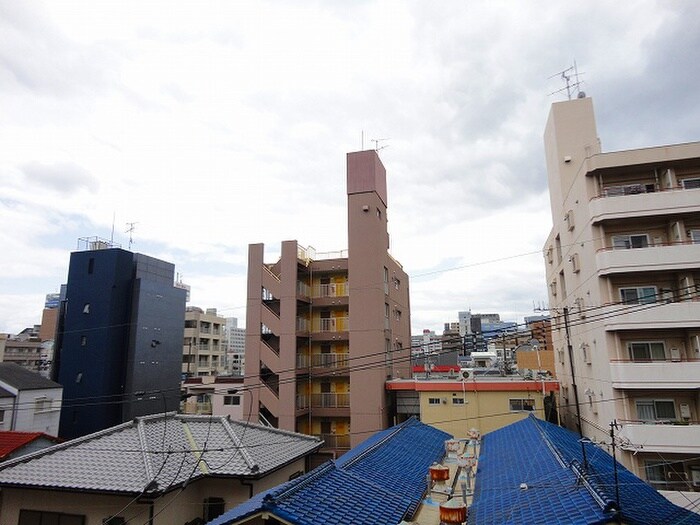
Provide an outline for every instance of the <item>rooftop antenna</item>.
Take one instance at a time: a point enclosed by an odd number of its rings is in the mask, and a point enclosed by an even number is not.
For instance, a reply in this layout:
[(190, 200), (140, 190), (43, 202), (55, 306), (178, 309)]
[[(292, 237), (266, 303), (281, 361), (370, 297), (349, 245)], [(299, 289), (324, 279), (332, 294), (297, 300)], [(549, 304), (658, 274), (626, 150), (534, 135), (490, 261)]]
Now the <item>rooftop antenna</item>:
[(127, 228), (125, 232), (125, 233), (129, 233), (129, 251), (131, 251), (132, 245), (134, 243), (133, 238), (133, 233), (135, 229), (137, 222), (127, 222)]
[(573, 65), (549, 77), (549, 79), (556, 77), (560, 77), (564, 81), (566, 85), (562, 88), (548, 94), (551, 96), (566, 91), (568, 100), (572, 100), (572, 93), (576, 93), (576, 98), (585, 98), (585, 93), (580, 88), (583, 82), (580, 79), (575, 59)]
[(380, 143), (386, 141), (391, 140), (388, 138), (381, 138), (377, 139), (371, 139), (371, 142), (374, 142), (375, 147), (374, 148), (376, 152), (378, 152), (388, 147), (388, 145), (386, 145), (380, 146)]

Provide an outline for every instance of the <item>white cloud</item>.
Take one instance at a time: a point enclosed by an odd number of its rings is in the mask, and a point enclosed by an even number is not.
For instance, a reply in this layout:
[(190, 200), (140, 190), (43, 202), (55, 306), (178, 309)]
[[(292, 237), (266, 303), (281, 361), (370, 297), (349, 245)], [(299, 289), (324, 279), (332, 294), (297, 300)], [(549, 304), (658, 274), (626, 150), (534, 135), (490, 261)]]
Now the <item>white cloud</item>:
[(618, 148), (694, 139), (698, 111), (686, 86), (700, 77), (697, 57), (700, 9), (694, 2), (614, 4), (603, 1), (556, 4), (509, 2), (442, 2), (439, 9), (426, 3), (390, 1), (341, 3), (251, 2), (0, 2), (0, 86), (3, 90), (0, 161), (0, 239), (4, 247), (0, 331), (17, 331), (37, 320), (36, 296), (53, 291), (66, 279), (68, 256), (77, 236), (100, 235), (128, 245), (125, 223), (136, 222), (133, 249), (172, 261), (192, 286), (193, 303), (230, 310), (244, 322), (246, 245), (263, 241), (271, 258), (282, 240), (295, 239), (322, 252), (346, 248), (345, 153), (373, 145), (371, 139), (388, 138), (381, 153), (389, 177), (389, 223), (393, 253), (411, 274), (457, 268), (412, 280), (413, 329), (439, 329), (460, 310), (498, 311), (506, 318), (520, 318), (544, 295), (543, 264), (539, 251), (550, 227), (542, 135), (552, 92), (564, 86), (554, 74), (577, 60), (587, 90), (595, 99), (602, 142)]

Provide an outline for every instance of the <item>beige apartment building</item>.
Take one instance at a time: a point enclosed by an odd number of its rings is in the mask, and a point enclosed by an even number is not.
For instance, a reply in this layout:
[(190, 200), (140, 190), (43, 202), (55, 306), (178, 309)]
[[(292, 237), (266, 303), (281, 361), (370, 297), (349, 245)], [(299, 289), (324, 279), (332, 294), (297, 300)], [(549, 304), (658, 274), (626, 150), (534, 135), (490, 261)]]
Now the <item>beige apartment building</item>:
[(226, 319), (218, 315), (216, 308), (210, 308), (205, 311), (197, 307), (186, 307), (185, 319), (182, 368), (182, 373), (189, 377), (207, 376), (223, 374), (225, 370), (225, 361), (226, 349), (223, 341), (225, 336), (224, 331)]
[(408, 276), (388, 252), (386, 171), (375, 150), (347, 154), (348, 250), (340, 253), (318, 254), (294, 241), (282, 242), (280, 259), (271, 265), (264, 262), (264, 245), (249, 245), (246, 335), (246, 410), (254, 421), (261, 421), (279, 428), (319, 436), (325, 441), (324, 453), (336, 455), (361, 442), (374, 432), (390, 426), (392, 409), (385, 387), (386, 379), (410, 376), (410, 321)]
[(700, 490), (700, 258), (700, 142), (603, 153), (597, 134), (592, 101), (585, 97), (552, 105), (544, 136), (553, 223), (553, 228), (544, 246), (558, 378), (562, 381), (560, 412), (570, 428), (577, 428), (576, 397), (580, 411), (581, 430), (586, 437), (609, 443), (611, 421), (619, 425), (615, 432), (625, 463), (638, 475), (661, 489)]

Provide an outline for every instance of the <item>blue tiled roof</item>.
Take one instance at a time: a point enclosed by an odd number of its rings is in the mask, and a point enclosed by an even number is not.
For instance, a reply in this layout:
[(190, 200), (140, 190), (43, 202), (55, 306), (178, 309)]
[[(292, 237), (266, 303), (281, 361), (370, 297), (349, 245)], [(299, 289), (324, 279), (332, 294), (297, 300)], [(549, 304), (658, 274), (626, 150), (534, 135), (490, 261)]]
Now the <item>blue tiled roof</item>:
[[(469, 509), (468, 525), (552, 523), (601, 524), (614, 522), (616, 501), (613, 462), (612, 458), (605, 450), (590, 442), (585, 443), (587, 466), (584, 475), (582, 446), (578, 434), (532, 417), (526, 419), (485, 435), (481, 447), (473, 504)], [(620, 498), (620, 514), (623, 522), (632, 525), (676, 524), (700, 525), (700, 516), (677, 506), (670, 502), (649, 485), (618, 463), (618, 483)], [(528, 488), (520, 488), (524, 482)]]
[(230, 525), (262, 511), (267, 511), (290, 523), (297, 525), (326, 525), (350, 522), (354, 525), (396, 525), (403, 519), (412, 515), (419, 504), (426, 489), (426, 473), (430, 465), (444, 456), (444, 443), (451, 435), (411, 419), (406, 422), (374, 435), (335, 461), (328, 462), (302, 477), (286, 483), (258, 495), (214, 520), (208, 525)]

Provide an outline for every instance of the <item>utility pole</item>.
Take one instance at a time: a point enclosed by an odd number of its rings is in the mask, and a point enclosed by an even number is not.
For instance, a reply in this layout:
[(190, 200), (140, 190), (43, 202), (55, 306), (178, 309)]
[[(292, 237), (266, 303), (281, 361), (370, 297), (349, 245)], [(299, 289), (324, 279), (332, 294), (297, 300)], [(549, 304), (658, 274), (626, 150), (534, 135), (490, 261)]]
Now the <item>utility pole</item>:
[(616, 451), (615, 436), (614, 432), (618, 425), (616, 420), (613, 420), (610, 424), (610, 433), (612, 450), (613, 464), (614, 473), (615, 489), (616, 500), (617, 510), (619, 516), (620, 508), (619, 485), (618, 478), (618, 473), (616, 457)]
[[(577, 426), (579, 434), (581, 440), (583, 440), (580, 406), (579, 397), (576, 383), (573, 353), (573, 349), (570, 338), (568, 307), (564, 306), (563, 310), (568, 353), (570, 365), (572, 385), (576, 406)], [(584, 468), (586, 470), (588, 469), (587, 458), (584, 443), (581, 441), (582, 452)]]

